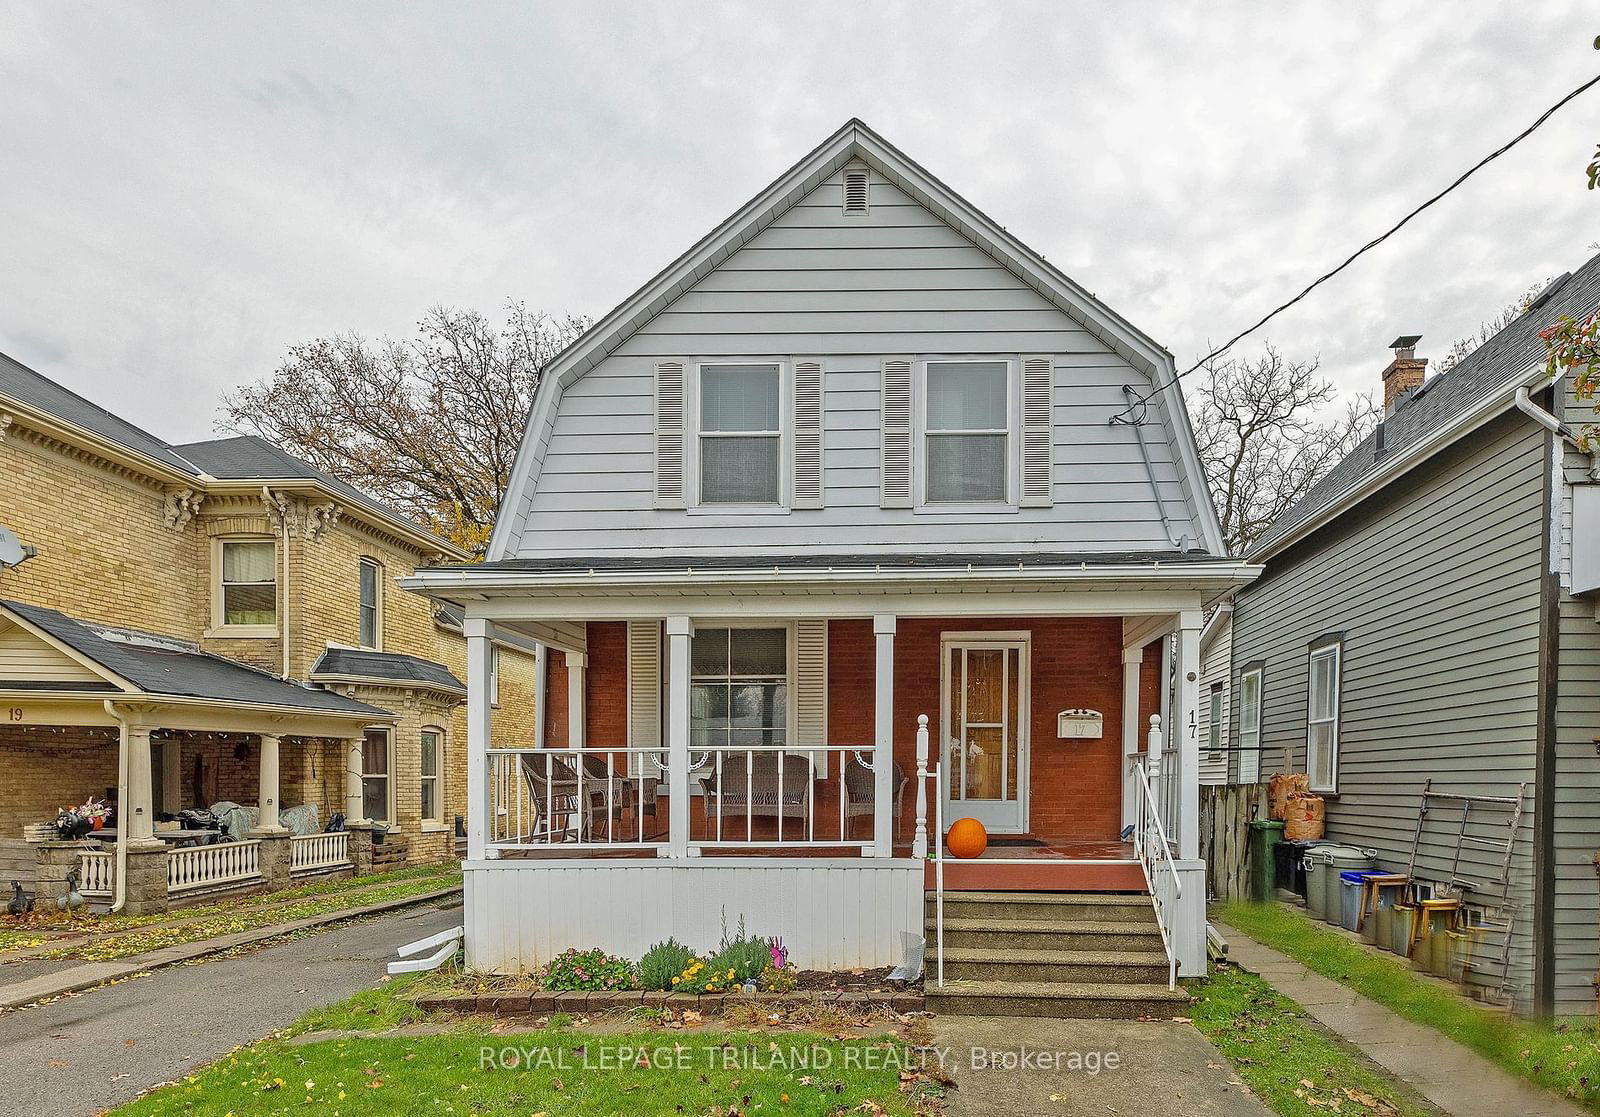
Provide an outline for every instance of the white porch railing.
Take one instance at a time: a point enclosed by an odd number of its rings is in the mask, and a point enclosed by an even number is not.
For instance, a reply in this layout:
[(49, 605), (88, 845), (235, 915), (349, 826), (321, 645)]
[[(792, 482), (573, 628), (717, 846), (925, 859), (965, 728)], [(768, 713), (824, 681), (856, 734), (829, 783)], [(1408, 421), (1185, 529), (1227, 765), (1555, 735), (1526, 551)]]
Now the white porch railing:
[(305, 835), (293, 835), (290, 839), (290, 869), (291, 875), (341, 867), (349, 865), (348, 848), (348, 833), (344, 831)]
[(499, 850), (538, 849), (560, 846), (564, 851), (654, 849), (667, 845), (665, 809), (657, 809), (658, 790), (666, 771), (667, 750), (658, 748), (564, 748), (488, 749), (489, 815), (485, 842)]
[(111, 896), (114, 892), (115, 870), (115, 854), (108, 850), (86, 850), (80, 854), (80, 880), (79, 891), (83, 896), (94, 897)]
[(169, 850), (167, 859), (169, 893), (173, 893), (260, 877), (259, 840), (240, 841)]
[(1133, 826), (1133, 843), (1151, 896), (1162, 941), (1169, 963), (1169, 988), (1176, 988), (1178, 959), (1173, 940), (1173, 929), (1177, 902), (1183, 895), (1182, 883), (1163, 821), (1163, 803), (1170, 797), (1163, 795), (1163, 784), (1175, 782), (1164, 778), (1159, 716), (1153, 715), (1146, 756), (1130, 758), (1135, 799), (1135, 820)]

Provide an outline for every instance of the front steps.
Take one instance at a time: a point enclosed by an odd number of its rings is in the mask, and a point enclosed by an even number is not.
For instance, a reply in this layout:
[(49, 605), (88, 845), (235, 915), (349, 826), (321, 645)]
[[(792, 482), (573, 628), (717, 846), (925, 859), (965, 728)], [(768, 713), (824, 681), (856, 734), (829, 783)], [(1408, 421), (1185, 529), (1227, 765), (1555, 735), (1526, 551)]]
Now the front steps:
[(929, 1010), (946, 1014), (1118, 1019), (1181, 1015), (1189, 1004), (1186, 992), (1167, 989), (1169, 969), (1150, 896), (1140, 894), (1035, 892), (945, 892), (944, 908), (944, 987), (937, 986), (935, 895), (926, 893), (926, 999)]

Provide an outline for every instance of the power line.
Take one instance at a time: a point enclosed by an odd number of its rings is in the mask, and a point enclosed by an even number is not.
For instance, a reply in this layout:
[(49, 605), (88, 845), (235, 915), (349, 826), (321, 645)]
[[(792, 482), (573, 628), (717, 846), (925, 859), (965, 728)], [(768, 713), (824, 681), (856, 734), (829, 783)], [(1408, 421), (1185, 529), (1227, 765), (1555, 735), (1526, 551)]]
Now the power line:
[(1600, 82), (1600, 75), (1596, 75), (1564, 96), (1508, 142), (1482, 158), (1448, 185), (1409, 212), (1391, 227), (1362, 246), (1329, 271), (1319, 276), (1296, 294), (1204, 356), (1193, 365), (1161, 384), (1155, 386), (1111, 418), (1110, 423), (1128, 422), (1135, 411), (1159, 393), (1228, 351), (1234, 345), (1301, 301), (1319, 286), (1338, 275), (1364, 254), (1383, 243), (1413, 219), (1460, 186), (1479, 170), (1503, 155), (1529, 136), (1565, 105)]

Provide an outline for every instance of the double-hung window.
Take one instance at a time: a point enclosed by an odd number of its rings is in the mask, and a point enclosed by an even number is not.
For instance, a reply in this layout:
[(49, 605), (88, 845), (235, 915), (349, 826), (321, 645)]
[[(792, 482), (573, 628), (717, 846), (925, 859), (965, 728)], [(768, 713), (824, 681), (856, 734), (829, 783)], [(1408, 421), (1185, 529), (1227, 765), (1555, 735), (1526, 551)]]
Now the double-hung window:
[(700, 504), (780, 505), (782, 488), (782, 377), (780, 364), (752, 363), (748, 364), (706, 364), (699, 367), (699, 500)]
[(1253, 784), (1259, 781), (1261, 733), (1261, 710), (1263, 671), (1260, 667), (1248, 668), (1241, 674), (1238, 697), (1239, 752), (1238, 783)]
[(420, 734), (420, 818), (425, 823), (439, 823), (441, 818), (440, 770), (441, 766), (441, 732), (435, 729), (423, 729)]
[(925, 367), (925, 502), (929, 504), (970, 503), (1001, 503), (1008, 500), (1010, 468), (1009, 367), (1008, 361), (929, 361)]
[(1212, 684), (1209, 693), (1207, 738), (1208, 758), (1213, 763), (1221, 758), (1223, 746), (1224, 689), (1222, 682)]
[(364, 817), (372, 821), (385, 822), (390, 821), (391, 785), (391, 738), (389, 730), (384, 728), (372, 728), (365, 731), (362, 744), (362, 808)]
[(359, 642), (362, 647), (380, 649), (381, 627), (381, 566), (373, 559), (361, 559), (359, 565)]
[(222, 540), (219, 545), (219, 556), (217, 621), (222, 626), (239, 628), (276, 626), (276, 543), (269, 540)]
[[(788, 631), (781, 628), (697, 628), (691, 642), (691, 748), (696, 750), (745, 748), (753, 746), (782, 747), (788, 740)], [(724, 756), (724, 763), (744, 763), (743, 755)]]
[(1308, 685), (1308, 720), (1307, 763), (1311, 790), (1321, 792), (1335, 792), (1337, 788), (1339, 737), (1339, 708), (1342, 650), (1340, 643), (1334, 641), (1314, 645), (1310, 651)]

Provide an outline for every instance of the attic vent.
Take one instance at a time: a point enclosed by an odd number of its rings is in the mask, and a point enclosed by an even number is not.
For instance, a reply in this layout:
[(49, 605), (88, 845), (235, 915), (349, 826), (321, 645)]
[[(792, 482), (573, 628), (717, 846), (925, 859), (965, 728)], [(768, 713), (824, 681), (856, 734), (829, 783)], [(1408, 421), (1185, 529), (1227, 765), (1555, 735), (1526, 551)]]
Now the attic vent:
[(844, 172), (843, 211), (845, 215), (866, 215), (869, 210), (869, 186), (868, 173), (866, 167), (854, 166), (846, 168)]

